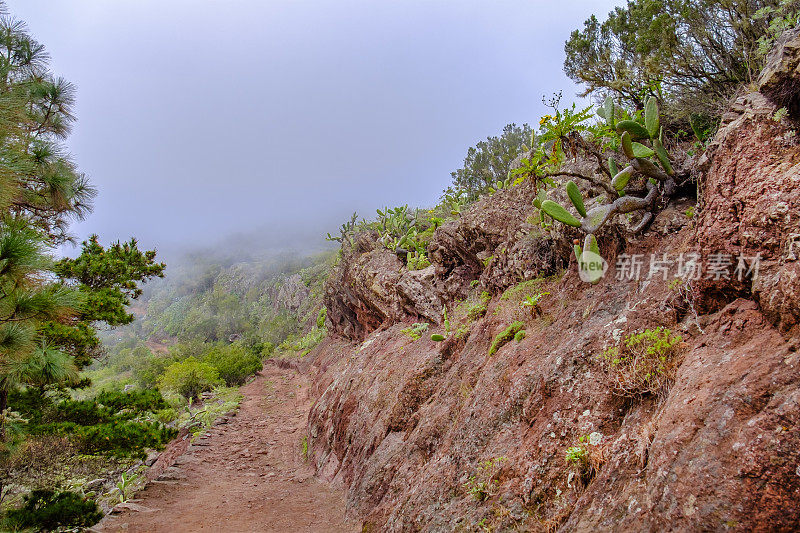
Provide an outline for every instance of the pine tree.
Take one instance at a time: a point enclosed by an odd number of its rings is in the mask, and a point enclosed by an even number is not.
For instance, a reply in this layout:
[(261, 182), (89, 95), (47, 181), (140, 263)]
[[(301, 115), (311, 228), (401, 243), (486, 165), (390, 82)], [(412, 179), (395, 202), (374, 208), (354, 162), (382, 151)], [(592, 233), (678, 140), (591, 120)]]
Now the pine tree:
[(800, 2), (795, 0), (629, 0), (625, 6), (615, 8), (602, 23), (594, 16), (585, 21), (583, 29), (573, 31), (565, 46), (566, 57), (563, 70), (572, 79), (585, 87), (584, 95), (594, 94), (600, 101), (608, 95), (637, 109), (642, 109), (648, 96), (655, 96), (674, 111), (668, 115), (691, 114), (714, 115), (741, 84), (755, 81), (762, 66), (767, 44), (772, 42), (776, 33), (797, 22)]
[(64, 282), (76, 288), (84, 297), (86, 303), (78, 313), (58, 321), (49, 321), (41, 330), (48, 342), (63, 349), (72, 355), (79, 366), (85, 366), (100, 353), (100, 343), (93, 325), (99, 322), (112, 327), (131, 323), (135, 317), (126, 310), (133, 299), (137, 299), (143, 293), (139, 285), (154, 277), (163, 277), (165, 263), (156, 263), (156, 250), (141, 251), (135, 238), (125, 243), (116, 242), (104, 249), (97, 235), (92, 235), (88, 240), (83, 242), (81, 255), (74, 259), (61, 259), (53, 269)]
[(491, 136), (469, 148), (464, 163), (463, 167), (451, 173), (454, 190), (465, 192), (470, 202), (474, 201), (484, 192), (498, 181), (507, 179), (512, 163), (516, 157), (526, 150), (526, 143), (530, 143), (532, 131), (529, 125), (525, 124), (520, 127), (513, 123), (505, 126), (502, 133), (499, 137)]
[(84, 175), (77, 171), (63, 144), (73, 122), (74, 86), (62, 78), (54, 76), (48, 69), (48, 57), (44, 47), (28, 34), (26, 26), (8, 15), (4, 5), (0, 2), (0, 188), (0, 206), (18, 218), (23, 218), (46, 233), (55, 245), (70, 239), (68, 228), (70, 220), (83, 218), (91, 208), (91, 202), (96, 192)]
[(83, 253), (76, 259), (65, 259), (55, 264), (50, 254), (54, 247), (72, 239), (68, 232), (70, 221), (83, 218), (89, 211), (95, 191), (67, 154), (64, 143), (73, 122), (74, 86), (50, 71), (48, 56), (43, 46), (30, 36), (25, 25), (9, 16), (4, 4), (0, 1), (0, 417), (5, 416), (9, 391), (20, 386), (63, 385), (75, 380), (78, 368), (87, 364), (98, 353), (99, 343), (94, 327), (99, 321), (111, 326), (129, 323), (134, 318), (124, 308), (141, 293), (138, 283), (162, 274), (165, 265), (155, 262), (155, 251), (140, 251), (135, 240), (103, 249), (95, 235), (83, 243)]
[(81, 305), (81, 294), (54, 280), (51, 258), (47, 254), (46, 237), (23, 221), (10, 219), (0, 223), (0, 414), (6, 409), (8, 391), (13, 387), (26, 384), (40, 385), (59, 381), (72, 375), (74, 364), (70, 358), (48, 346), (39, 335), (38, 331), (41, 324), (50, 320), (61, 320), (73, 314)]

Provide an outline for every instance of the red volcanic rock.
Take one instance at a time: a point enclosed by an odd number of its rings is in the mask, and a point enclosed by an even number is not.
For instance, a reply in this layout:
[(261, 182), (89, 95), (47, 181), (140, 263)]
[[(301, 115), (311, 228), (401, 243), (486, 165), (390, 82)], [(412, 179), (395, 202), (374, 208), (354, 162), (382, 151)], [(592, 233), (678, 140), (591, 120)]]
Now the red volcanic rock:
[[(764, 93), (747, 94), (732, 105), (711, 148), (691, 172), (701, 174), (698, 211), (694, 218), (685, 217), (687, 199), (676, 200), (656, 218), (649, 233), (625, 245), (627, 255), (699, 253), (705, 261), (718, 252), (734, 256), (762, 257), (758, 276), (716, 280), (703, 277), (686, 286), (665, 278), (617, 279), (611, 274), (595, 285), (580, 283), (569, 244), (574, 234), (549, 243), (527, 222), (533, 192), (523, 186), (496, 194), (436, 231), (428, 252), (434, 266), (412, 274), (404, 270), (398, 257), (363, 240), (343, 259), (325, 294), (333, 335), (302, 362), (314, 378), (317, 399), (308, 420), (309, 456), (319, 475), (346, 487), (350, 511), (364, 521), (364, 531), (473, 531), (481, 524), (496, 530), (565, 531), (794, 531), (800, 529), (800, 340), (797, 335), (800, 312), (800, 158), (792, 108), (783, 122), (775, 122), (776, 94), (791, 103), (800, 43), (791, 35), (781, 41), (786, 49), (772, 55)], [(674, 383), (659, 397), (623, 398), (616, 395), (598, 357), (624, 334), (664, 325), (683, 337)], [(566, 272), (535, 285), (536, 291), (547, 292), (535, 314), (520, 306), (521, 300), (519, 282), (555, 272), (566, 264)], [(452, 328), (444, 342), (434, 343), (427, 334), (416, 340), (401, 330), (422, 319), (431, 322), (429, 332), (447, 334), (438, 316), (446, 305)], [(566, 462), (567, 450), (591, 436), (590, 469), (582, 472)], [(492, 340), (514, 321), (524, 321), (526, 334), (488, 355)], [(610, 234), (600, 241), (612, 262), (620, 241)], [(494, 295), (485, 310), (479, 307), (484, 289)]]

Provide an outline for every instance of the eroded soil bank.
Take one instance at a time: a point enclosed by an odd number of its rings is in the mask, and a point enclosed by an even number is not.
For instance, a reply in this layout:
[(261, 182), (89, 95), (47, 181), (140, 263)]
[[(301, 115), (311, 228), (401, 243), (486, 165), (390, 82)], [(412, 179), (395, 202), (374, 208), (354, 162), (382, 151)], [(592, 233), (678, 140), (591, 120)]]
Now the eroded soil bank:
[[(677, 196), (658, 208), (652, 223), (641, 233), (626, 231), (627, 218), (597, 235), (600, 250), (611, 270), (596, 286), (581, 282), (571, 243), (584, 236), (564, 224), (541, 225), (533, 202), (541, 191), (531, 179), (486, 197), (435, 230), (427, 250), (431, 266), (409, 271), (395, 251), (386, 249), (377, 232), (359, 232), (343, 250), (324, 292), (330, 337), (305, 357), (317, 399), (308, 422), (309, 454), (319, 476), (347, 488), (347, 510), (364, 520), (364, 531), (797, 531), (800, 526), (800, 264), (800, 111), (800, 28), (788, 32), (772, 52), (758, 83), (731, 103), (714, 138), (702, 155), (686, 153), (681, 165), (693, 177)], [(643, 379), (664, 375), (667, 385), (656, 393), (621, 394), (617, 385), (625, 366), (607, 352), (633, 336), (667, 331), (680, 337), (679, 355), (669, 359), (653, 345), (651, 354), (666, 364), (654, 373), (634, 363), (627, 367)], [(587, 209), (604, 204), (604, 192), (583, 183)], [(593, 173), (596, 161), (578, 153), (568, 164)], [(563, 184), (546, 190), (551, 199), (570, 206)], [(680, 266), (686, 257), (695, 257), (703, 270), (689, 276)], [(627, 276), (623, 267), (638, 256), (642, 270)], [(731, 269), (716, 270), (720, 260)]]

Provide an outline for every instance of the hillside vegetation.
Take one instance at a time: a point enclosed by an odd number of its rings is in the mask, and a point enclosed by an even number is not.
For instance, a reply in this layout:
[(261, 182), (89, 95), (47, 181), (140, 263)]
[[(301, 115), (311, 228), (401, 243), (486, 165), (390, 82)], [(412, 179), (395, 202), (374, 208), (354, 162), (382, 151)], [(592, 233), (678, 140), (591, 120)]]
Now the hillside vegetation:
[(90, 526), (115, 504), (127, 499), (146, 481), (143, 472), (172, 439), (202, 432), (218, 417), (235, 409), (241, 397), (236, 388), (261, 369), (264, 357), (303, 356), (325, 336), (321, 292), (331, 255), (286, 259), (277, 254), (250, 263), (236, 263), (199, 254), (173, 269), (163, 281), (167, 266), (158, 260), (156, 250), (141, 250), (136, 239), (104, 245), (96, 234), (81, 243), (77, 257), (57, 259), (52, 250), (75, 239), (68, 230), (71, 221), (84, 219), (97, 192), (68, 154), (65, 143), (74, 120), (74, 86), (51, 71), (45, 48), (0, 4), (0, 183), (0, 496), (2, 529), (50, 529)]
[(168, 443), (198, 438), (221, 416), (226, 422), (241, 400), (239, 388), (270, 360), (310, 375), (316, 400), (298, 444), (319, 477), (346, 488), (349, 510), (363, 522), (363, 531), (796, 530), (800, 525), (796, 502), (800, 490), (797, 334), (800, 321), (798, 142), (799, 3), (787, 0), (631, 0), (601, 20), (593, 16), (565, 42), (565, 71), (595, 104), (567, 106), (561, 93), (542, 98), (550, 112), (529, 125), (512, 124), (468, 149), (464, 163), (433, 207), (383, 207), (367, 218), (354, 214), (327, 237), (339, 250), (298, 259), (295, 253), (254, 260), (225, 260), (200, 252), (169, 268), (134, 239), (104, 245), (97, 235), (85, 240), (76, 258), (55, 259), (52, 250), (70, 240), (69, 223), (89, 213), (96, 191), (65, 148), (73, 116), (74, 87), (51, 71), (45, 49), (0, 5), (0, 358), (0, 500), (4, 530), (87, 528), (146, 483), (148, 470)]
[[(798, 10), (793, 2), (630, 2), (602, 23), (593, 18), (567, 42), (567, 71), (598, 99), (593, 107), (562, 106), (560, 94), (544, 101), (551, 107), (506, 174), (476, 185), (477, 191), (454, 185), (433, 210), (382, 210), (375, 221), (353, 221), (342, 228), (341, 260), (334, 268), (324, 298), (331, 335), (304, 361), (319, 391), (307, 428), (309, 453), (320, 477), (347, 487), (348, 507), (362, 520), (364, 531), (616, 531), (701, 530), (794, 531), (800, 524), (794, 501), (800, 490), (798, 447), (798, 265), (797, 112)], [(477, 160), (471, 150), (465, 169)]]

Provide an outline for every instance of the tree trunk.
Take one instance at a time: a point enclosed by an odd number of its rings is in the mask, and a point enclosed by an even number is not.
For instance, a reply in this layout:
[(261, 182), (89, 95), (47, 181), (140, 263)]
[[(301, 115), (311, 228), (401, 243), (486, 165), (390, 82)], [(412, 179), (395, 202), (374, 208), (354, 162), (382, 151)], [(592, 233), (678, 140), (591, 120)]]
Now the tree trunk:
[[(5, 379), (0, 382), (0, 416), (4, 417), (8, 404), (8, 392), (5, 388)], [(5, 429), (5, 425), (4, 420), (0, 425), (0, 442), (4, 442), (6, 436)]]

